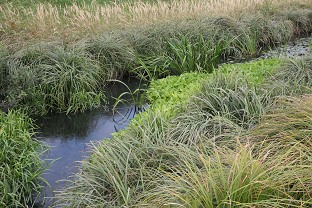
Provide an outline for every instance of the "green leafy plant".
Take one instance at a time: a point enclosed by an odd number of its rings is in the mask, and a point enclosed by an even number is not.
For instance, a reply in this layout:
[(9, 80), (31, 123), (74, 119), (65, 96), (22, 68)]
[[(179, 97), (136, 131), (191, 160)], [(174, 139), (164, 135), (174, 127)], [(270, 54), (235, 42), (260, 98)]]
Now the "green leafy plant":
[(258, 43), (259, 39), (258, 36), (258, 32), (256, 28), (255, 28), (250, 32), (250, 36), (242, 27), (241, 29), (242, 34), (237, 40), (237, 46), (242, 53), (245, 58), (250, 57), (256, 57), (261, 49), (261, 47), (259, 50)]
[(50, 184), (42, 177), (42, 173), (49, 168), (53, 161), (49, 164), (46, 158), (48, 149), (48, 147), (33, 138), (35, 134), (33, 121), (21, 111), (9, 111), (8, 113), (0, 112), (0, 144), (1, 148), (0, 153), (0, 207), (27, 207), (27, 205), (31, 206), (35, 203), (34, 193), (38, 200), (44, 188)]
[[(226, 53), (229, 49), (231, 44), (236, 38), (231, 39), (226, 41), (221, 39), (214, 43), (214, 38), (211, 40), (205, 40), (202, 35), (198, 37), (195, 43), (190, 42), (187, 36), (179, 33), (178, 37), (170, 38), (166, 38), (166, 40), (163, 47), (159, 48), (159, 53), (162, 55), (148, 57), (143, 63), (140, 67), (144, 69), (144, 71), (148, 71), (148, 74), (155, 74), (155, 71), (160, 72), (164, 74), (179, 75), (183, 73), (190, 72), (198, 71), (207, 73), (211, 73), (220, 61), (220, 57)], [(142, 63), (142, 60), (139, 61)]]

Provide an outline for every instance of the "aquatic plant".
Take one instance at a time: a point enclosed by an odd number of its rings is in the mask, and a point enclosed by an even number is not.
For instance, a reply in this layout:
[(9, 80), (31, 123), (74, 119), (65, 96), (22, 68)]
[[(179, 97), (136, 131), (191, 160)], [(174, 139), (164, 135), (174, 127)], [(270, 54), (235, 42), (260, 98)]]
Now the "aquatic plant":
[(242, 53), (245, 58), (250, 57), (248, 56), (256, 57), (260, 51), (261, 49), (258, 45), (258, 41), (259, 41), (257, 28), (253, 28), (249, 35), (243, 28), (242, 29), (241, 27), (242, 35), (238, 38), (237, 42), (237, 46)]
[[(115, 100), (115, 102), (113, 106), (113, 112), (115, 112), (115, 109), (117, 105), (121, 103), (124, 105), (132, 106), (133, 103), (134, 105), (134, 112), (136, 113), (140, 111), (144, 110), (144, 109), (146, 102), (146, 97), (145, 93), (148, 86), (148, 84), (142, 84), (145, 85), (145, 88), (140, 88), (142, 87), (140, 83), (138, 87), (136, 90), (132, 91), (128, 86), (128, 85), (123, 82), (119, 80), (107, 80), (111, 82), (116, 82), (120, 83), (126, 87), (128, 91), (126, 91), (122, 93), (116, 98), (114, 98)], [(132, 98), (130, 100), (124, 99), (122, 98), (128, 95)]]

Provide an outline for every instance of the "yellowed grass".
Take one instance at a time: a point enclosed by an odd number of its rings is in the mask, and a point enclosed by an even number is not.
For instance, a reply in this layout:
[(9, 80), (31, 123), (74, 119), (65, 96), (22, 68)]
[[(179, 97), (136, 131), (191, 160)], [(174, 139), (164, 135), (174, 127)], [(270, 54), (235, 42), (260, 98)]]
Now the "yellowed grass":
[(24, 8), (15, 8), (11, 6), (0, 7), (0, 36), (2, 33), (2, 42), (5, 39), (15, 39), (15, 41), (36, 40), (40, 40), (49, 39), (57, 37), (66, 40), (72, 40), (79, 39), (87, 35), (94, 34), (107, 30), (148, 24), (167, 21), (174, 19), (182, 19), (197, 18), (203, 16), (219, 14), (220, 15), (226, 14), (231, 16), (243, 12), (253, 12), (266, 5), (268, 8), (276, 9), (300, 3), (308, 5), (312, 8), (312, 0), (173, 0), (171, 3), (159, 1), (156, 3), (146, 3), (139, 1), (132, 3), (120, 3), (100, 5), (95, 2), (91, 4), (80, 7), (75, 4), (63, 8), (54, 6), (50, 4), (38, 4), (36, 9)]

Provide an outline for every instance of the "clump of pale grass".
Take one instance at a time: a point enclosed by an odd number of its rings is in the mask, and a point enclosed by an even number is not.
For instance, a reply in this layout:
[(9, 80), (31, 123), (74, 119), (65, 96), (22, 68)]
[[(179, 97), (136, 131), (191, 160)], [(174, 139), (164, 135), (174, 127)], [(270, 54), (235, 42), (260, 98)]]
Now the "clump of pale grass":
[[(311, 164), (307, 165), (311, 157), (310, 150), (295, 145), (286, 151), (280, 151), (278, 155), (271, 154), (271, 149), (275, 146), (265, 147), (259, 151), (255, 149), (249, 143), (243, 144), (238, 141), (237, 145), (234, 149), (225, 147), (221, 148), (216, 146), (212, 148), (204, 145), (194, 148), (183, 145), (172, 147), (168, 147), (163, 150), (170, 155), (175, 155), (176, 161), (172, 164), (168, 164), (162, 173), (162, 180), (166, 183), (145, 194), (146, 198), (150, 203), (159, 207), (166, 206), (201, 207), (248, 207), (252, 206), (259, 207), (277, 207), (298, 206), (303, 205), (307, 206), (311, 205), (311, 196), (310, 198), (311, 184), (308, 174), (311, 169)], [(310, 155), (308, 156), (297, 157), (298, 152)]]
[(106, 79), (113, 79), (117, 78), (122, 77), (125, 72), (132, 66), (132, 62), (134, 62), (134, 53), (132, 48), (126, 39), (122, 38), (117, 35), (106, 33), (103, 34), (95, 38), (91, 38), (83, 40), (75, 44), (75, 47), (81, 48), (92, 55), (93, 59), (97, 60), (101, 65), (103, 72), (101, 72), (105, 75)]
[(305, 96), (295, 97), (286, 97), (278, 99), (268, 113), (262, 117), (261, 124), (255, 128), (250, 132), (252, 136), (253, 134), (252, 141), (259, 141), (266, 140), (266, 142), (275, 141), (281, 143), (292, 143), (296, 140), (301, 142), (305, 141), (308, 145), (312, 145), (311, 136), (311, 130), (312, 128), (310, 120), (312, 112), (311, 104), (312, 102), (312, 98), (309, 94)]
[(267, 85), (272, 89), (272, 95), (275, 96), (282, 96), (280, 95), (289, 96), (294, 96), (306, 94), (311, 94), (312, 79), (311, 78), (311, 69), (312, 63), (311, 54), (303, 57), (294, 59), (287, 59), (281, 66), (277, 68), (275, 74), (269, 79)]
[(293, 22), (294, 26), (294, 30), (295, 34), (307, 34), (311, 31), (312, 23), (312, 14), (311, 10), (307, 9), (299, 9), (301, 10), (297, 10), (293, 11), (294, 10), (286, 11), (285, 13), (286, 17)]

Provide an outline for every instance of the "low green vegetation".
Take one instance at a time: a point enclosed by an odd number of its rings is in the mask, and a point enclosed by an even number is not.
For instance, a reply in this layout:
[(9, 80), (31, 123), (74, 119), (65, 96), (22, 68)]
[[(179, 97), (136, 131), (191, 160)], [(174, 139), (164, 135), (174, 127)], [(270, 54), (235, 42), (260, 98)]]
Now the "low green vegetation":
[(228, 79), (237, 80), (236, 82), (242, 81), (242, 77), (247, 84), (247, 81), (249, 85), (257, 87), (266, 82), (267, 79), (277, 72), (274, 70), (281, 66), (284, 61), (278, 58), (271, 59), (267, 59), (243, 64), (227, 64), (220, 67), (215, 72), (210, 74), (197, 72), (187, 73), (182, 74), (179, 76), (169, 76), (165, 78), (151, 81), (149, 88), (147, 92), (147, 96), (150, 103), (153, 107), (153, 109), (170, 109), (174, 108), (178, 105), (184, 104), (188, 102), (192, 95), (200, 89), (203, 83), (207, 82), (211, 82), (215, 84), (214, 88), (215, 87), (219, 87), (218, 84), (213, 81), (220, 77), (220, 74), (224, 74), (224, 79)]
[(27, 205), (32, 206), (37, 196), (38, 198), (45, 187), (47, 183), (42, 176), (42, 172), (46, 170), (49, 166), (48, 161), (44, 159), (47, 154), (48, 148), (33, 138), (35, 134), (33, 120), (31, 119), (21, 111), (10, 111), (6, 113), (1, 112), (0, 117), (0, 195), (0, 207), (24, 207)]

